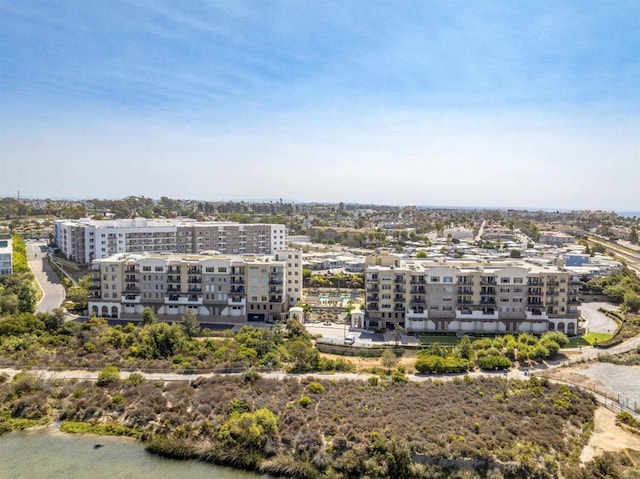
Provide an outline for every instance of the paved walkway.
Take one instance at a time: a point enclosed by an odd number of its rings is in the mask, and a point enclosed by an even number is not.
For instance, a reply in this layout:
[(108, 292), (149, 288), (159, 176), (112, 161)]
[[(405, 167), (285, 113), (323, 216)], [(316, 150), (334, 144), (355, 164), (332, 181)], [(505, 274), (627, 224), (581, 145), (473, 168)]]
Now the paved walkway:
[(37, 312), (45, 312), (50, 311), (61, 306), (65, 296), (65, 290), (58, 277), (46, 260), (46, 244), (42, 242), (27, 242), (27, 256), (29, 265), (35, 276), (36, 280), (42, 291), (43, 295), (37, 307)]
[(586, 328), (588, 332), (607, 333), (613, 334), (618, 326), (616, 322), (597, 309), (602, 308), (609, 310), (617, 310), (618, 306), (610, 303), (602, 302), (584, 302), (579, 308), (581, 315), (586, 319), (587, 323)]

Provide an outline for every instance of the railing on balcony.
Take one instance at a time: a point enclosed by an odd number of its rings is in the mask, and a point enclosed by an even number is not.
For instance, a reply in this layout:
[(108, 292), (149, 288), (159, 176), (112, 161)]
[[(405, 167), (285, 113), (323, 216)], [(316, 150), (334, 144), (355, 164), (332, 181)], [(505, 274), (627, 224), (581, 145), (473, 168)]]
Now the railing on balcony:
[(202, 292), (202, 288), (200, 287), (189, 287), (188, 290), (189, 293), (200, 293)]
[(271, 278), (270, 277), (269, 282), (270, 285), (275, 284), (283, 284), (283, 280), (281, 279)]
[(202, 278), (194, 277), (195, 276), (190, 276), (188, 279), (188, 283), (197, 284), (202, 283)]
[(167, 283), (178, 283), (178, 285), (181, 281), (180, 277), (168, 277), (167, 279)]
[(202, 269), (200, 268), (190, 267), (188, 270), (188, 274), (202, 274)]
[(244, 284), (244, 279), (241, 277), (232, 276), (230, 282), (230, 284)]

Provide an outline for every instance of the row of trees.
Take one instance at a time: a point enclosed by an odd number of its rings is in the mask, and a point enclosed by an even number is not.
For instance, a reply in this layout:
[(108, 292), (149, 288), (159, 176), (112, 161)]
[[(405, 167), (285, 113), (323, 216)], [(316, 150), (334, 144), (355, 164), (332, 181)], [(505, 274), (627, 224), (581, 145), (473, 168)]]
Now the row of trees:
[(568, 345), (569, 339), (561, 332), (548, 332), (539, 337), (526, 333), (520, 334), (517, 338), (509, 334), (493, 338), (484, 338), (472, 342), (466, 335), (454, 348), (442, 346), (438, 343), (433, 343), (424, 351), (419, 354), (415, 366), (416, 370), (421, 373), (446, 373), (467, 371), (473, 369), (476, 364), (483, 370), (509, 369), (512, 365), (512, 361), (521, 361), (542, 360), (552, 357), (557, 354), (560, 348)]
[(35, 278), (28, 265), (25, 241), (19, 235), (13, 235), (13, 266), (14, 274), (0, 277), (0, 316), (9, 315), (19, 313), (33, 313), (36, 308), (38, 294), (33, 282)]
[(613, 274), (603, 278), (595, 278), (589, 281), (586, 285), (589, 291), (595, 294), (604, 294), (608, 296), (613, 303), (621, 305), (624, 310), (635, 313), (640, 312), (640, 278), (631, 270), (628, 267), (624, 266), (621, 272)]

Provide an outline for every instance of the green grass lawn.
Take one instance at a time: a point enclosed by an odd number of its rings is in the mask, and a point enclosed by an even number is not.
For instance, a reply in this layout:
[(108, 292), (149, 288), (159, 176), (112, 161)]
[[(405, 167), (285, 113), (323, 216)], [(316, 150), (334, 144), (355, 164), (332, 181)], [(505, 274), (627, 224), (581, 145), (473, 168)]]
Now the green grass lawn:
[(575, 348), (581, 346), (592, 346), (596, 341), (600, 343), (609, 339), (614, 335), (607, 333), (599, 333), (591, 332), (583, 336), (575, 337), (570, 338), (568, 348), (574, 347)]

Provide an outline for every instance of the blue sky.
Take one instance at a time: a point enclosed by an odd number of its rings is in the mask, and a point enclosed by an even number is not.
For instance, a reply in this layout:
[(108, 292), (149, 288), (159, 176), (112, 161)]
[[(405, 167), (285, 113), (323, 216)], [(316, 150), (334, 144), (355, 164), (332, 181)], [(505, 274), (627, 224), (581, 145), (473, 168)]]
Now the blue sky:
[(0, 196), (65, 197), (113, 198), (136, 194), (213, 200), (286, 198), (301, 201), (372, 202), (392, 204), (540, 207), (640, 210), (640, 2), (612, 1), (471, 2), (467, 1), (166, 1), (100, 1), (18, 2), (0, 0)]

